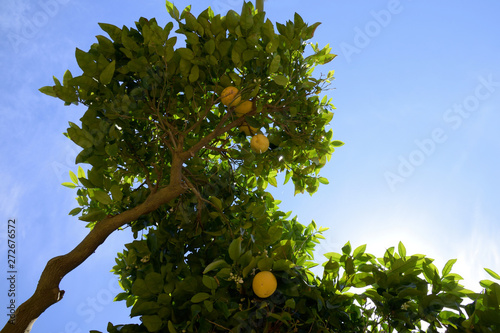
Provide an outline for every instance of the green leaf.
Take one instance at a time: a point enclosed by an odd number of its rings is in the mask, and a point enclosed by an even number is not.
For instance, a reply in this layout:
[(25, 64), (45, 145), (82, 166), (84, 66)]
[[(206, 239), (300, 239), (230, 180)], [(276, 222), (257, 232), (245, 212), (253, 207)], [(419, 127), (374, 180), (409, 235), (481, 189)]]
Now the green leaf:
[(260, 271), (268, 271), (272, 269), (274, 261), (272, 258), (264, 258), (260, 260), (259, 260), (257, 264), (257, 268), (258, 267)]
[(284, 184), (286, 184), (291, 178), (293, 174), (293, 171), (289, 170), (287, 170), (286, 173), (284, 181), (283, 185)]
[(93, 146), (93, 145), (92, 141), (87, 138), (83, 132), (78, 126), (74, 125), (74, 126), (70, 124), (71, 128), (68, 128), (67, 133), (70, 139), (78, 145), (83, 148), (89, 148)]
[(240, 18), (238, 13), (237, 13), (233, 10), (229, 10), (226, 15), (226, 24), (230, 31), (234, 31), (239, 24)]
[(280, 55), (276, 55), (273, 59), (269, 67), (268, 74), (272, 74), (278, 71), (279, 68), (281, 63), (281, 57)]
[(162, 322), (161, 318), (157, 315), (142, 315), (141, 319), (143, 323), (146, 327), (149, 333), (150, 332), (157, 332), (162, 326)]
[(403, 273), (415, 267), (419, 257), (413, 256), (409, 259), (405, 261), (401, 259), (396, 259), (396, 260), (391, 267), (390, 273), (396, 273), (398, 274)]
[(144, 280), (145, 279), (137, 278), (134, 282), (131, 290), (134, 295), (140, 297), (148, 297), (152, 294), (151, 293), (147, 285)]
[(291, 309), (295, 309), (295, 304), (296, 306), (295, 300), (292, 298), (288, 299), (287, 300), (285, 303), (285, 306)]
[(79, 217), (79, 221), (80, 220), (87, 222), (92, 222), (99, 221), (105, 218), (107, 214), (103, 211), (99, 209), (95, 208), (91, 208), (87, 213)]
[(85, 178), (85, 173), (82, 167), (80, 165), (78, 168), (78, 173), (77, 171), (78, 178)]
[(115, 70), (115, 65), (116, 63), (114, 59), (112, 62), (107, 65), (100, 75), (100, 80), (102, 84), (106, 85), (110, 83), (113, 77)]
[(287, 271), (293, 263), (285, 259), (281, 259), (277, 261), (274, 261), (272, 269), (274, 270), (272, 271)]
[(209, 200), (211, 201), (218, 210), (222, 210), (222, 201), (216, 197), (212, 196)]
[(240, 257), (237, 262), (239, 264), (243, 267), (247, 266), (251, 261), (253, 259), (252, 252), (250, 249), (240, 256)]
[(123, 194), (121, 190), (120, 186), (116, 185), (113, 185), (110, 190), (111, 193), (114, 201), (122, 201), (123, 197)]
[(241, 246), (242, 240), (242, 238), (240, 237), (238, 238), (233, 240), (230, 245), (228, 250), (230, 258), (234, 261), (233, 262), (237, 261), (240, 256), (241, 256), (242, 252)]
[[(130, 316), (132, 317), (142, 315), (153, 315), (158, 312), (159, 308), (160, 310), (160, 305), (156, 302), (143, 302), (139, 301), (134, 303), (132, 308), (130, 312)], [(129, 299), (128, 297), (127, 300)]]
[(209, 298), (211, 296), (207, 293), (205, 292), (201, 292), (196, 294), (191, 298), (191, 302), (194, 303), (199, 303)]
[(398, 245), (398, 252), (401, 258), (405, 258), (406, 256), (406, 249), (402, 242), (400, 241)]
[(203, 284), (208, 288), (213, 290), (217, 289), (218, 285), (216, 280), (214, 278), (207, 275), (204, 275), (202, 279)]
[(119, 149), (117, 144), (115, 142), (114, 144), (108, 145), (106, 145), (105, 149), (106, 153), (110, 156), (117, 156), (119, 152)]
[(328, 252), (330, 253), (325, 253), (324, 256), (328, 259), (332, 259), (334, 261), (339, 262), (341, 257), (342, 257), (342, 255), (338, 253), (332, 252)]
[(241, 58), (240, 53), (238, 53), (236, 49), (233, 49), (231, 55), (231, 59), (233, 63), (237, 66), (239, 66), (241, 63)]
[(74, 78), (69, 70), (66, 70), (63, 76), (63, 85), (65, 86), (69, 86), (71, 81)]
[(212, 312), (213, 310), (213, 301), (211, 301), (205, 300), (204, 303), (204, 305), (208, 312)]
[(62, 185), (66, 187), (71, 188), (73, 189), (77, 187), (78, 186), (71, 182), (63, 182)]
[(240, 19), (241, 28), (247, 30), (253, 27), (253, 19), (252, 10), (249, 3), (245, 3), (247, 4), (243, 6), (242, 13)]
[(168, 323), (168, 327), (169, 333), (177, 333), (177, 332), (171, 320), (169, 320)]
[(274, 225), (269, 228), (268, 233), (270, 237), (270, 244), (272, 244), (280, 240), (283, 232), (283, 228), (281, 226), (277, 225)]
[(211, 55), (212, 54), (214, 53), (216, 47), (215, 42), (213, 39), (211, 39), (205, 43), (204, 47), (206, 52)]
[(89, 188), (93, 188), (95, 187), (93, 183), (87, 179), (83, 177), (80, 177), (79, 180), (81, 184), (85, 187)]
[(356, 274), (353, 280), (353, 286), (356, 288), (362, 288), (368, 285), (371, 285), (375, 283), (375, 279), (371, 273), (365, 273), (367, 272), (363, 273), (360, 273)]
[(39, 90), (40, 92), (49, 96), (53, 97), (57, 97), (57, 95), (54, 90), (54, 87), (52, 86), (45, 86), (41, 88), (39, 88)]
[(496, 283), (490, 280), (486, 280), (486, 279), (484, 280), (480, 280), (480, 282), (479, 282), (482, 287), (486, 289), (489, 289), (491, 285), (495, 284)]
[(229, 267), (231, 266), (222, 259), (218, 259), (208, 265), (207, 266), (203, 272), (203, 274), (205, 274), (210, 271), (223, 267)]
[(366, 244), (359, 246), (354, 250), (353, 254), (353, 258), (356, 259), (362, 255), (365, 251), (367, 246)]
[[(250, 61), (251, 60), (255, 58), (255, 54), (256, 54), (254, 50), (248, 49), (244, 51), (243, 50), (242, 57), (244, 62)], [(253, 95), (252, 97), (254, 97)]]
[(427, 264), (422, 265), (424, 276), (429, 283), (431, 283), (434, 281), (435, 277), (435, 276), (439, 274), (436, 269), (434, 265), (432, 264), (427, 265)]
[(99, 202), (105, 205), (108, 205), (112, 203), (112, 200), (108, 193), (101, 191), (95, 191), (94, 194), (94, 198)]
[(347, 257), (345, 264), (345, 270), (348, 275), (352, 275), (355, 274), (355, 270), (353, 261), (352, 257)]
[(257, 266), (257, 261), (255, 257), (252, 257), (252, 258), (249, 264), (243, 269), (242, 273), (243, 277), (246, 277), (250, 272), (251, 271)]
[(500, 275), (490, 269), (486, 268), (484, 268), (485, 271), (494, 278), (498, 280), (500, 280)]
[(269, 184), (275, 187), (279, 186), (278, 185), (276, 178), (277, 177), (268, 177), (267, 181), (268, 181)]
[(183, 59), (188, 60), (190, 60), (189, 61), (194, 59), (194, 54), (192, 50), (187, 48), (180, 48), (176, 50), (180, 55)]
[(94, 60), (92, 55), (77, 48), (75, 52), (75, 56), (78, 64), (81, 69), (82, 69), (84, 73), (87, 73), (91, 75), (95, 73), (97, 69), (97, 65)]
[(229, 73), (229, 75), (231, 79), (234, 83), (236, 86), (240, 86), (241, 84), (241, 77), (236, 73), (233, 72)]
[(162, 292), (163, 288), (163, 279), (160, 273), (154, 272), (150, 272), (152, 273), (147, 274), (144, 280), (149, 289), (151, 293), (156, 294), (158, 294)]
[(319, 177), (319, 179), (318, 179), (321, 184), (328, 185), (329, 183), (328, 179), (323, 177)]
[(335, 147), (340, 147), (344, 145), (344, 142), (337, 140), (336, 140), (332, 142), (332, 145)]
[(98, 23), (102, 30), (106, 32), (115, 42), (119, 42), (121, 40), (122, 30), (119, 28), (111, 24), (103, 23)]
[(68, 215), (75, 216), (79, 214), (82, 210), (82, 208), (81, 207), (77, 207), (77, 208), (72, 209), (69, 213)]
[(346, 255), (350, 255), (351, 251), (351, 245), (349, 241), (343, 246), (345, 247), (342, 247), (342, 252)]
[(445, 265), (442, 271), (442, 275), (443, 277), (447, 276), (450, 272), (454, 264), (456, 263), (457, 259), (450, 259)]
[(99, 45), (98, 50), (104, 54), (108, 58), (112, 56), (114, 57), (115, 49), (113, 42), (104, 36), (100, 35), (97, 35), (96, 37), (99, 43)]
[(189, 81), (192, 83), (198, 80), (199, 76), (199, 67), (196, 65), (195, 65), (191, 68), (191, 72), (189, 76)]
[(274, 82), (281, 86), (285, 86), (287, 85), (289, 81), (288, 78), (283, 75), (275, 75), (273, 79)]
[(76, 175), (71, 171), (69, 171), (69, 172), (70, 177), (72, 181), (76, 186), (78, 183), (78, 179)]
[(311, 39), (314, 35), (314, 33), (317, 28), (321, 23), (319, 22), (317, 22), (311, 25), (312, 26), (307, 27), (306, 31), (306, 35), (305, 35), (304, 39), (307, 40)]
[[(173, 18), (176, 20), (179, 20), (180, 16), (180, 14), (178, 10), (174, 5), (174, 4), (169, 1), (166, 1), (166, 7), (168, 12), (171, 16)], [(169, 324), (169, 328), (170, 330), (170, 326)], [(175, 332), (175, 329), (174, 330)]]

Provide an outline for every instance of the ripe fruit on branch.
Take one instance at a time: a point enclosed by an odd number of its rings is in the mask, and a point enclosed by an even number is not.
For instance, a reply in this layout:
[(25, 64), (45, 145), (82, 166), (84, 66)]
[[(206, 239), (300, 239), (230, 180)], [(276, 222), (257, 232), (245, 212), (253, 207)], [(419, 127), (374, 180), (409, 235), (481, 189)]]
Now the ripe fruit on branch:
[(236, 87), (230, 86), (225, 88), (222, 92), (221, 97), (221, 102), (226, 106), (234, 106), (239, 104), (241, 100), (241, 96), (239, 95), (239, 91)]
[(252, 288), (254, 292), (258, 297), (262, 298), (266, 298), (272, 295), (275, 291), (277, 287), (277, 281), (275, 277), (272, 272), (266, 271), (262, 271), (257, 273), (254, 278), (252, 284)]
[(239, 127), (240, 131), (244, 132), (246, 136), (251, 136), (255, 135), (258, 131), (259, 129), (248, 125), (248, 124), (245, 123), (245, 124)]
[(251, 149), (256, 153), (260, 154), (268, 150), (269, 146), (269, 141), (267, 137), (265, 135), (261, 134), (256, 134), (258, 135), (253, 136), (250, 143)]
[(253, 102), (247, 100), (242, 102), (234, 108), (237, 116), (240, 117), (245, 114), (253, 110)]

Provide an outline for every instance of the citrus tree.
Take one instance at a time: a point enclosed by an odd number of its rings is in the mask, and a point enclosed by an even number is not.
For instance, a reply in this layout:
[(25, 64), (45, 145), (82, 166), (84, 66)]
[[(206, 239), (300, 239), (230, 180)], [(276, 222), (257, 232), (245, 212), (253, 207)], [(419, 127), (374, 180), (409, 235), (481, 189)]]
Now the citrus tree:
[[(266, 189), (268, 185), (276, 186), (279, 173), (294, 184), (295, 193), (314, 193), (321, 183), (328, 183), (319, 173), (337, 146), (343, 146), (327, 127), (333, 117), (331, 100), (317, 96), (333, 80), (333, 72), (312, 74), (315, 68), (334, 59), (330, 49), (310, 42), (319, 23), (307, 25), (298, 14), (283, 25), (266, 19), (259, 0), (256, 10), (251, 3), (244, 3), (240, 13), (231, 10), (224, 16), (214, 14), (209, 8), (195, 17), (188, 7), (181, 12), (169, 1), (166, 8), (173, 21), (162, 27), (153, 19), (140, 18), (133, 28), (100, 24), (107, 36), (100, 35), (88, 51), (76, 50), (76, 60), (83, 73), (75, 77), (67, 70), (62, 80), (54, 79), (54, 85), (41, 88), (43, 93), (63, 100), (67, 105), (82, 104), (87, 107), (80, 124), (70, 123), (65, 135), (82, 149), (75, 162), (87, 165), (63, 185), (77, 190), (78, 207), (69, 212), (84, 222), (90, 230), (86, 238), (68, 254), (51, 259), (43, 271), (36, 292), (17, 309), (15, 324), (7, 323), (2, 332), (24, 332), (45, 309), (62, 299), (64, 292), (58, 288), (60, 280), (90, 256), (109, 234), (118, 229), (129, 229), (137, 238), (118, 255), (114, 269), (123, 290), (115, 300), (125, 301), (133, 316), (140, 317), (141, 324), (108, 324), (107, 332), (363, 332), (422, 331), (422, 321), (427, 322), (431, 332), (442, 326), (451, 332), (495, 332), (499, 330), (500, 285), (492, 281), (481, 281), (484, 290), (481, 294), (464, 289), (457, 274), (451, 273), (453, 259), (439, 272), (430, 259), (422, 255), (407, 255), (403, 244), (389, 249), (381, 259), (365, 252), (366, 245), (352, 249), (348, 242), (339, 253), (328, 253), (322, 277), (312, 274), (314, 248), (324, 230), (313, 223), (304, 226), (292, 214), (279, 210), (279, 202)], [(487, 271), (496, 279), (500, 278), (495, 272)]]

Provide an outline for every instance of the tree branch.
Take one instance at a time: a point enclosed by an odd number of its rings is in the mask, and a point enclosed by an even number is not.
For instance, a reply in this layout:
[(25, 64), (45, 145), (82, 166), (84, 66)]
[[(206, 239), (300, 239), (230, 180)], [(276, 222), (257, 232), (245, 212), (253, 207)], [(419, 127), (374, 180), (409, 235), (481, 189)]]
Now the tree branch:
[(175, 154), (172, 163), (170, 184), (154, 193), (151, 193), (143, 203), (118, 215), (101, 220), (77, 246), (67, 254), (53, 258), (47, 262), (46, 266), (41, 275), (36, 289), (34, 293), (30, 298), (20, 305), (16, 312), (15, 323), (8, 322), (0, 332), (1, 333), (25, 333), (30, 324), (40, 316), (43, 312), (62, 298), (64, 291), (59, 289), (59, 284), (63, 277), (86, 260), (107, 238), (111, 233), (126, 224), (138, 219), (141, 216), (149, 213), (157, 209), (162, 205), (176, 198), (186, 191), (186, 187), (182, 182), (181, 174), (183, 161)]
[[(238, 118), (229, 124), (223, 127), (217, 126), (215, 130), (211, 133), (203, 138), (190, 148), (186, 151), (182, 153), (182, 159), (184, 160), (189, 158), (194, 155), (194, 154), (205, 146), (209, 144), (212, 140), (224, 133), (237, 126), (242, 125), (245, 121), (245, 117), (243, 116)], [(230, 115), (228, 114), (223, 117), (220, 123), (222, 123)], [(245, 115), (253, 115), (255, 111), (251, 111)]]
[(256, 8), (258, 12), (263, 12), (264, 10), (264, 0), (256, 0)]

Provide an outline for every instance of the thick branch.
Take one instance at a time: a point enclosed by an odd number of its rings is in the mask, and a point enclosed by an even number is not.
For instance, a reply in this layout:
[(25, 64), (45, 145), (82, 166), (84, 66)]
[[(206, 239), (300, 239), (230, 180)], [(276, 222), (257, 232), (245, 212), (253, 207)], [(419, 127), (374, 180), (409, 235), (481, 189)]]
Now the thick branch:
[(0, 332), (1, 333), (24, 333), (31, 322), (38, 318), (44, 311), (62, 298), (64, 291), (59, 290), (59, 284), (63, 277), (86, 260), (91, 255), (94, 253), (98, 246), (102, 244), (111, 233), (126, 224), (138, 219), (141, 216), (149, 213), (157, 209), (162, 205), (174, 199), (187, 190), (186, 187), (181, 181), (181, 175), (182, 161), (175, 157), (172, 162), (171, 174), (171, 181), (169, 185), (152, 194), (141, 204), (118, 215), (100, 221), (95, 226), (83, 240), (71, 251), (64, 255), (53, 258), (49, 260), (41, 275), (36, 289), (34, 293), (30, 298), (20, 305), (16, 312), (15, 324), (8, 322)]

